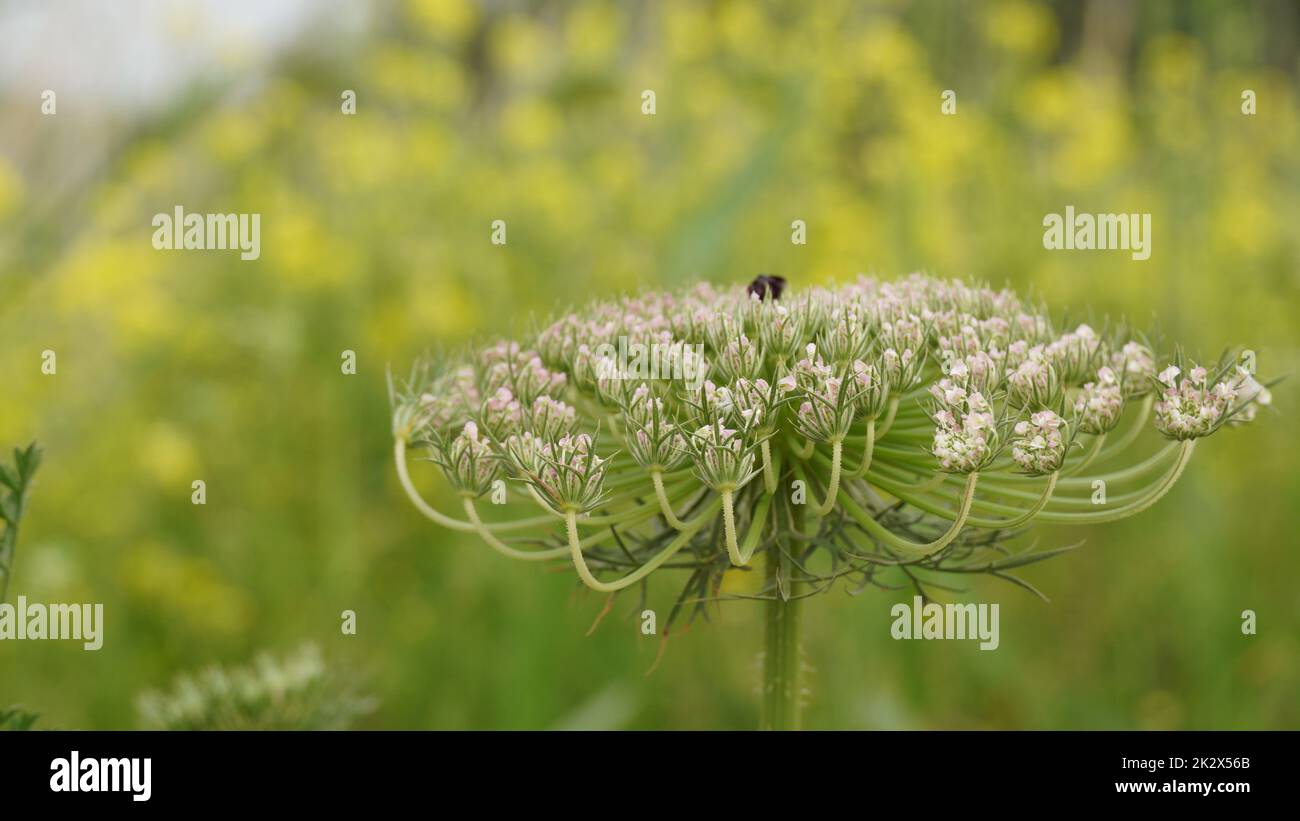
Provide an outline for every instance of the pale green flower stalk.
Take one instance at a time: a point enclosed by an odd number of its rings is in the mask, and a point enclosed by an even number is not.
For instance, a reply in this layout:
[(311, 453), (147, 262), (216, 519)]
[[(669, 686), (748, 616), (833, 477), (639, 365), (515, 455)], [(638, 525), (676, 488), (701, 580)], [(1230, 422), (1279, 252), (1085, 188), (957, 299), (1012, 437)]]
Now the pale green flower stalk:
[[(922, 596), (941, 574), (988, 573), (1038, 592), (1010, 571), (1071, 548), (1012, 554), (1003, 543), (1036, 522), (1083, 525), (1113, 521), (1144, 511), (1170, 491), (1185, 469), (1197, 441), (1225, 426), (1250, 421), (1271, 396), (1253, 376), (1253, 355), (1224, 359), (1211, 369), (1186, 362), (1179, 351), (1157, 376), (1157, 354), (1143, 338), (1081, 326), (1060, 331), (1044, 310), (1008, 291), (915, 275), (894, 283), (862, 278), (850, 285), (782, 297), (783, 279), (760, 276), (748, 290), (701, 286), (682, 294), (648, 294), (597, 304), (559, 318), (524, 344), (503, 341), (448, 368), (419, 363), (402, 393), (393, 392), (394, 451), (399, 480), (417, 510), (444, 528), (476, 533), (495, 551), (519, 560), (569, 562), (585, 586), (612, 596), (635, 586), (643, 600), (650, 575), (675, 569), (687, 577), (668, 624), (684, 610), (692, 617), (722, 599), (755, 598), (767, 602), (763, 727), (798, 728), (801, 705), (800, 611), (802, 599), (830, 590), (841, 579), (854, 594), (870, 586), (912, 585)], [(407, 451), (423, 448), (461, 498), (464, 519), (440, 511), (425, 502), (408, 474)], [(507, 520), (480, 516), (480, 498), (509, 492), (538, 509), (537, 515)], [(759, 559), (764, 573), (753, 594), (720, 594), (724, 573), (749, 571)], [(1134, 442), (1151, 424), (1167, 442), (1148, 456)], [(1104, 483), (1106, 502), (1097, 504), (1097, 482)]]

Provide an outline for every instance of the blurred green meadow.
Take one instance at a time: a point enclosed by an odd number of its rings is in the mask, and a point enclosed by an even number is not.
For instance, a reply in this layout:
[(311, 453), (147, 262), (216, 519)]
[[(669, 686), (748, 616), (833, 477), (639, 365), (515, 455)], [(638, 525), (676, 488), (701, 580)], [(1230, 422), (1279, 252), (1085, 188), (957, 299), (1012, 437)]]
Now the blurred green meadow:
[[(418, 355), (523, 334), (554, 309), (600, 297), (708, 280), (742, 287), (759, 271), (785, 275), (792, 288), (921, 270), (1028, 290), (1073, 320), (1129, 319), (1210, 358), (1232, 344), (1255, 349), (1263, 376), (1294, 375), (1300, 365), (1300, 14), (1290, 2), (768, 2), (416, 2), (378, 4), (363, 26), (324, 36), (313, 25), (255, 67), (236, 50), (157, 105), (123, 111), (60, 92), (57, 115), (42, 115), (39, 69), (7, 73), (0, 89), (0, 446), (39, 440), (46, 452), (19, 540), (9, 599), (104, 603), (105, 647), (96, 653), (69, 642), (0, 642), (0, 707), (22, 703), (46, 726), (97, 729), (141, 726), (137, 697), (191, 671), (315, 643), (332, 663), (362, 676), (377, 707), (353, 726), (384, 728), (748, 728), (756, 725), (760, 607), (734, 602), (671, 637), (653, 674), (659, 639), (641, 635), (629, 596), (587, 637), (604, 602), (566, 573), (503, 560), (475, 540), (425, 522), (404, 498), (393, 471), (385, 368), (401, 376)], [(1042, 545), (1087, 544), (1024, 574), (1052, 603), (994, 579), (973, 578), (962, 599), (1001, 603), (1001, 646), (891, 640), (889, 608), (911, 592), (824, 595), (807, 605), (808, 728), (1300, 728), (1300, 538), (1296, 379), (1286, 380), (1256, 423), (1203, 442), (1179, 486), (1146, 515), (1114, 525), (1040, 531)], [(153, 250), (151, 218), (178, 205), (189, 211), (261, 213), (261, 256)], [(1143, 262), (1122, 251), (1045, 251), (1042, 218), (1069, 204), (1081, 211), (1152, 213), (1152, 256)], [(435, 506), (451, 511), (457, 499), (432, 465), (416, 464), (415, 480)], [(650, 605), (666, 612), (674, 585), (659, 585)], [(340, 633), (340, 612), (357, 612), (357, 636)], [(507, 245), (489, 242), (494, 219), (507, 222)], [(807, 245), (791, 244), (791, 221), (806, 221)], [(193, 480), (206, 481), (206, 505), (190, 504)], [(357, 374), (340, 373), (342, 351), (356, 351)], [(41, 374), (44, 350), (57, 352), (57, 375)], [(956, 91), (956, 114), (940, 113), (943, 91)], [(1258, 634), (1241, 633), (1246, 609), (1258, 614)], [(341, 94), (356, 91), (356, 115), (341, 113)], [(1255, 91), (1257, 113), (1242, 113), (1244, 89)], [(642, 114), (643, 91), (655, 92), (655, 114)]]

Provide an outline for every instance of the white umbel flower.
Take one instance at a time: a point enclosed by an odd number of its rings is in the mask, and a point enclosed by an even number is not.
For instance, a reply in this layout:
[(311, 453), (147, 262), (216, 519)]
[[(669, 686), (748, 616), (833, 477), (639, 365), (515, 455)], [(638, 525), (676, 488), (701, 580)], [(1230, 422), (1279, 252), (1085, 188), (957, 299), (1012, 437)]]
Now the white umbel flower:
[(493, 452), (489, 440), (485, 437), (480, 436), (477, 425), (472, 421), (465, 424), (460, 434), (444, 445), (432, 445), (432, 459), (442, 467), (450, 483), (462, 493), (479, 496), (486, 492), (499, 474), (500, 464)]
[(573, 511), (584, 513), (599, 505), (603, 496), (603, 482), (609, 461), (596, 455), (594, 439), (586, 433), (565, 436), (543, 446), (540, 454), (541, 470), (527, 478), (557, 512)]
[(1120, 420), (1124, 406), (1124, 395), (1113, 370), (1108, 367), (1103, 367), (1098, 370), (1096, 381), (1085, 384), (1075, 399), (1074, 408), (1077, 425), (1082, 432), (1094, 435), (1104, 434), (1115, 428)]
[(1233, 412), (1227, 423), (1235, 426), (1253, 421), (1260, 407), (1270, 405), (1272, 400), (1271, 392), (1262, 385), (1244, 368), (1238, 367), (1232, 381), (1232, 385), (1236, 395), (1233, 405)]
[(1226, 414), (1238, 397), (1232, 382), (1222, 381), (1210, 386), (1206, 368), (1194, 366), (1185, 378), (1179, 380), (1180, 369), (1172, 365), (1160, 374), (1160, 380), (1165, 386), (1154, 406), (1156, 429), (1167, 437), (1178, 440), (1196, 439), (1213, 433), (1226, 419)]
[(989, 404), (981, 394), (974, 393), (964, 397), (961, 402), (941, 407), (933, 415), (936, 427), (931, 451), (938, 461), (942, 471), (952, 473), (971, 473), (979, 470), (990, 462), (997, 449), (998, 435), (996, 419)]
[(1111, 365), (1126, 397), (1131, 398), (1143, 396), (1150, 393), (1155, 372), (1154, 354), (1147, 346), (1130, 340), (1111, 356)]
[(1014, 427), (1014, 436), (1011, 441), (1012, 458), (1024, 472), (1033, 475), (1045, 475), (1059, 470), (1065, 458), (1068, 446), (1065, 420), (1052, 410), (1042, 410), (1031, 414), (1028, 420), (1020, 420)]

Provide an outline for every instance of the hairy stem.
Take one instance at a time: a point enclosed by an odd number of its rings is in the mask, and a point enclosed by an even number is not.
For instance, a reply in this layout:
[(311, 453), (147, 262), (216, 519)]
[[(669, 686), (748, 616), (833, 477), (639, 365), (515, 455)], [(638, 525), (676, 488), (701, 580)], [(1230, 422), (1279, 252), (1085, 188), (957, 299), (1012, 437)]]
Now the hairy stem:
[(871, 464), (876, 436), (875, 420), (872, 419), (868, 421), (866, 440), (861, 461), (858, 467), (846, 476), (851, 480), (856, 480), (861, 478), (865, 475)]
[(687, 525), (676, 516), (665, 490), (661, 471), (651, 469), (650, 473), (662, 514), (669, 525), (678, 530), (683, 530)]
[(543, 561), (561, 557), (567, 552), (566, 548), (557, 548), (544, 550), (528, 551), (519, 550), (503, 543), (484, 526), (477, 513), (473, 498), (467, 495), (463, 499), (463, 505), (468, 517), (475, 528), (477, 533), (489, 547), (510, 558), (528, 561)]
[(895, 397), (889, 400), (885, 417), (880, 426), (879, 431), (874, 431), (869, 428), (868, 435), (883, 438), (891, 429), (895, 420), (899, 405), (899, 399)]
[(970, 511), (979, 476), (977, 471), (967, 476), (963, 497), (950, 527), (942, 536), (928, 543), (917, 543), (899, 536), (877, 521), (875, 517), (866, 511), (846, 492), (841, 493), (839, 497), (846, 511), (876, 539), (893, 550), (901, 553), (910, 558), (923, 558), (934, 554), (946, 547), (956, 538), (965, 524)]
[(770, 495), (775, 494), (777, 487), (777, 475), (772, 463), (771, 450), (769, 440), (765, 438), (761, 441), (760, 446), (761, 451), (765, 490)]
[(1059, 472), (1053, 472), (1049, 476), (1041, 496), (1036, 503), (1022, 514), (1006, 520), (992, 520), (973, 517), (968, 517), (967, 522), (970, 526), (1004, 529), (1019, 527), (1031, 521), (1037, 514), (1043, 510), (1053, 495), (1059, 476)]
[(816, 444), (810, 439), (806, 439), (802, 445), (797, 444), (793, 445), (791, 449), (795, 456), (802, 460), (807, 460), (815, 452)]
[(741, 556), (737, 542), (734, 511), (733, 491), (724, 489), (720, 494), (721, 498), (726, 549), (730, 560), (733, 566), (742, 566), (747, 563)]
[(577, 512), (572, 510), (566, 511), (565, 520), (571, 558), (581, 580), (590, 588), (598, 592), (614, 592), (625, 588), (647, 576), (688, 544), (693, 536), (713, 518), (719, 506), (716, 502), (693, 520), (662, 550), (637, 569), (614, 582), (601, 582), (591, 572), (583, 555), (583, 546), (577, 532)]
[(525, 529), (549, 525), (553, 519), (547, 516), (502, 523), (487, 524), (468, 522), (450, 517), (443, 514), (425, 502), (412, 482), (407, 468), (406, 455), (407, 442), (399, 437), (395, 442), (394, 455), (399, 480), (409, 499), (419, 512), (441, 526), (462, 532), (478, 532), (484, 529), (490, 531), (500, 532)]
[(835, 439), (832, 444), (831, 471), (825, 499), (816, 509), (816, 515), (823, 518), (834, 509), (838, 492), (842, 467), (842, 451), (843, 445), (841, 440)]
[(1155, 398), (1154, 393), (1148, 393), (1142, 400), (1137, 415), (1126, 431), (1120, 438), (1112, 440), (1111, 444), (1099, 456), (1103, 462), (1115, 454), (1125, 452), (1145, 428), (1145, 424), (1150, 415)]
[[(772, 598), (766, 602), (765, 648), (763, 686), (763, 707), (760, 727), (765, 730), (796, 730), (800, 728), (802, 688), (801, 676), (802, 666), (800, 641), (801, 621), (801, 605), (796, 582), (792, 580), (790, 562), (780, 544), (771, 548), (767, 554), (767, 587), (771, 590)], [(789, 505), (793, 525), (795, 532), (802, 532), (804, 515), (801, 505)]]
[(1095, 436), (1088, 450), (1084, 455), (1079, 462), (1072, 466), (1065, 472), (1067, 476), (1072, 476), (1076, 475), (1086, 468), (1096, 457), (1100, 451), (1106, 439), (1106, 434), (1104, 433)]

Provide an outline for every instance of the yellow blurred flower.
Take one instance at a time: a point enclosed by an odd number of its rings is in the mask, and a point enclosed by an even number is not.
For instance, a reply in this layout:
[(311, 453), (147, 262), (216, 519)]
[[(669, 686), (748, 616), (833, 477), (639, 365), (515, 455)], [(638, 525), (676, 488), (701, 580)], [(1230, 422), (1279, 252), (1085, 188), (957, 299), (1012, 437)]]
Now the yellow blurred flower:
[(193, 479), (197, 460), (193, 442), (179, 429), (170, 423), (159, 421), (152, 424), (145, 433), (139, 447), (141, 465), (151, 474), (160, 487), (175, 489), (188, 487)]
[(233, 636), (241, 634), (250, 625), (250, 607), (247, 598), (238, 588), (226, 582), (211, 561), (205, 558), (186, 555), (174, 547), (167, 547), (152, 540), (124, 552), (118, 562), (118, 586), (140, 604), (171, 622), (178, 621), (188, 632), (201, 635)]
[(1056, 21), (1051, 11), (1040, 3), (1029, 0), (1004, 0), (989, 7), (984, 20), (985, 35), (990, 42), (1011, 53), (1028, 57), (1045, 57), (1055, 50), (1058, 37)]
[(520, 79), (527, 78), (535, 79), (547, 70), (551, 55), (555, 54), (548, 44), (548, 34), (541, 24), (529, 18), (513, 15), (494, 26), (491, 35), (491, 52), (496, 62), (508, 74)]
[(410, 18), (423, 30), (437, 39), (452, 41), (463, 40), (473, 27), (479, 14), (472, 0), (409, 0), (407, 7)]
[(501, 134), (508, 146), (526, 151), (535, 151), (549, 146), (563, 129), (563, 121), (553, 107), (544, 101), (534, 98), (526, 98), (510, 103), (501, 113)]
[(616, 55), (620, 36), (621, 20), (614, 4), (600, 2), (576, 5), (570, 10), (565, 27), (565, 52), (574, 62), (594, 67), (610, 63)]
[(1195, 40), (1180, 34), (1163, 34), (1151, 38), (1143, 52), (1144, 69), (1148, 80), (1157, 91), (1170, 91), (1181, 88), (1188, 88), (1198, 83), (1203, 73), (1203, 57), (1201, 47)]

